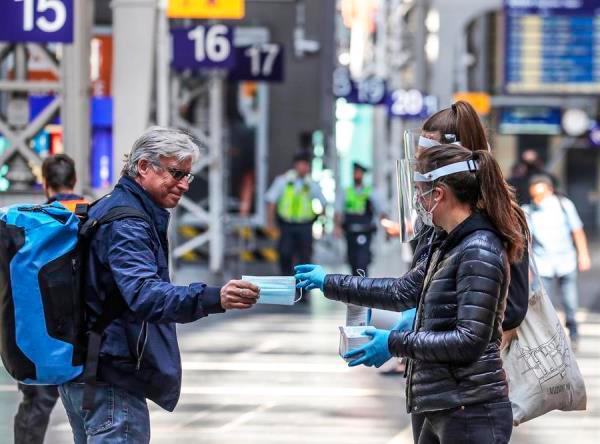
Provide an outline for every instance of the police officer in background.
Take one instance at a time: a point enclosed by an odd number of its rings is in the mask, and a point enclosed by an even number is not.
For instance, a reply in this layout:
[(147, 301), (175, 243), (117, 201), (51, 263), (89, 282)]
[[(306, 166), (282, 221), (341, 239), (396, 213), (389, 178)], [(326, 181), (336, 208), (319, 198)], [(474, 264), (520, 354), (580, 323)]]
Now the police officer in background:
[(290, 276), (294, 274), (293, 265), (310, 262), (312, 255), (312, 245), (313, 241), (312, 226), (318, 214), (313, 207), (313, 200), (317, 199), (321, 204), (321, 208), (325, 209), (326, 201), (318, 184), (310, 178), (311, 163), (310, 153), (303, 151), (296, 154), (293, 159), (293, 168), (276, 178), (267, 192), (266, 199), (268, 204), (267, 219), (267, 229), (274, 230), (276, 220), (280, 231), (280, 238), (278, 247), (280, 271), (282, 275)]
[(364, 175), (369, 169), (357, 162), (353, 162), (353, 185), (337, 192), (335, 208), (335, 237), (341, 237), (344, 233), (347, 244), (347, 256), (353, 275), (359, 275), (359, 270), (366, 275), (368, 271), (368, 266), (371, 261), (371, 244), (372, 236), (377, 227), (377, 220), (385, 217), (383, 207), (380, 199), (371, 187), (364, 183)]

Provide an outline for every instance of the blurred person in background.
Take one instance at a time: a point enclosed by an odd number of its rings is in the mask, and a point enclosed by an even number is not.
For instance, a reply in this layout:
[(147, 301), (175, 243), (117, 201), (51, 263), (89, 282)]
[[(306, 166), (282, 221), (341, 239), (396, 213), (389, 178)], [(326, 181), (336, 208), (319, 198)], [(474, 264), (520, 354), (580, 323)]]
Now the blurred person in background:
[(371, 250), (372, 237), (376, 230), (378, 221), (386, 217), (380, 197), (371, 186), (365, 184), (364, 177), (368, 169), (358, 162), (353, 162), (353, 184), (345, 189), (340, 190), (336, 196), (334, 220), (335, 224), (334, 233), (337, 238), (345, 235), (347, 246), (347, 257), (353, 275), (360, 275), (358, 270), (362, 270), (363, 275), (368, 275), (368, 267), (372, 259)]
[(565, 312), (566, 324), (573, 349), (577, 350), (579, 338), (576, 317), (576, 313), (578, 306), (578, 289), (577, 280), (578, 272), (584, 272), (590, 269), (591, 263), (586, 236), (583, 228), (583, 224), (572, 201), (565, 197), (556, 194), (551, 176), (543, 175), (533, 176), (530, 182), (529, 192), (532, 203), (524, 206), (532, 236), (532, 249), (536, 262), (538, 270), (546, 290), (551, 297), (558, 296)]
[(515, 190), (516, 195), (519, 205), (529, 204), (531, 202), (530, 198), (529, 187), (532, 177), (539, 175), (546, 175), (551, 178), (555, 189), (558, 185), (558, 181), (555, 177), (545, 170), (544, 165), (537, 151), (533, 149), (526, 149), (521, 155), (520, 160), (512, 168), (511, 175), (507, 181)]
[[(58, 388), (54, 386), (30, 385), (19, 383), (18, 387), (23, 396), (14, 420), (14, 438), (15, 444), (39, 444), (43, 443), (51, 413), (59, 396)], [(45, 159), (42, 165), (42, 186), (47, 200), (46, 203), (58, 202), (70, 211), (74, 211), (77, 204), (86, 202), (81, 195), (75, 194), (74, 190), (77, 180), (75, 165), (74, 161), (67, 154), (56, 154)]]
[(267, 230), (272, 231), (278, 226), (280, 233), (278, 248), (280, 273), (285, 276), (292, 276), (294, 264), (310, 262), (312, 257), (313, 237), (312, 227), (318, 215), (313, 206), (313, 200), (317, 199), (320, 203), (323, 211), (326, 205), (326, 200), (318, 183), (310, 177), (311, 167), (311, 155), (306, 151), (300, 151), (293, 157), (293, 168), (276, 178), (266, 193), (267, 209)]

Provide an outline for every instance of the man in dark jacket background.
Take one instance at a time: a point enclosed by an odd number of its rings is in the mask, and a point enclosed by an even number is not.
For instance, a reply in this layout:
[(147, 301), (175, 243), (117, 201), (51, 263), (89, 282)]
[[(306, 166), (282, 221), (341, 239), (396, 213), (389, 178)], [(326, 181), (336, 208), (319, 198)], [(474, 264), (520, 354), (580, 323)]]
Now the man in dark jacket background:
[[(18, 387), (23, 396), (14, 420), (14, 438), (15, 444), (42, 444), (45, 436), (51, 413), (59, 396), (57, 386), (38, 386), (19, 383)], [(42, 185), (48, 204), (57, 201), (64, 206), (73, 211), (75, 204), (84, 202), (82, 196), (75, 194), (74, 190), (77, 179), (74, 161), (67, 154), (58, 154), (46, 158), (42, 165)]]
[(119, 182), (111, 193), (91, 208), (89, 217), (99, 219), (114, 207), (129, 207), (142, 213), (144, 218), (125, 218), (100, 227), (91, 241), (85, 282), (85, 296), (90, 326), (98, 319), (107, 300), (110, 304), (121, 303), (126, 307), (120, 316), (107, 327), (102, 337), (97, 374), (98, 378), (93, 406), (90, 410), (81, 410), (85, 384), (76, 381), (59, 386), (62, 401), (66, 408), (76, 444), (90, 441), (146, 443), (151, 439), (147, 398), (170, 412), (175, 408), (180, 395), (182, 370), (175, 323), (189, 323), (213, 313), (221, 313), (228, 309), (248, 309), (256, 303), (260, 289), (248, 282), (233, 280), (221, 288), (195, 283), (185, 286), (174, 286), (169, 280), (167, 230), (170, 216), (167, 209), (175, 207), (193, 179), (192, 166), (199, 156), (199, 149), (188, 135), (176, 130), (154, 127), (146, 131), (135, 143), (127, 159)]

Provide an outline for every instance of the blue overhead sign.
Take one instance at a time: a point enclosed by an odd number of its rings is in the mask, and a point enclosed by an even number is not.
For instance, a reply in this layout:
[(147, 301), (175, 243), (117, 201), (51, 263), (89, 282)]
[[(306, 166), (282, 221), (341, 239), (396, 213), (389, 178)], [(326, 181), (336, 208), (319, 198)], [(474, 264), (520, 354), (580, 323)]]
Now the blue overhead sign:
[(233, 80), (246, 81), (280, 82), (284, 80), (284, 52), (282, 44), (268, 43), (246, 46), (234, 46), (234, 29), (222, 24), (213, 25), (203, 25), (181, 28), (175, 28), (171, 30), (172, 42), (172, 60), (171, 64), (176, 70), (193, 69), (223, 69), (228, 71), (229, 78)]
[(416, 89), (398, 89), (389, 93), (387, 99), (388, 112), (391, 117), (396, 117), (408, 119), (422, 119), (427, 117), (438, 111), (438, 101), (436, 96), (431, 95), (427, 95)]
[(45, 43), (54, 42), (69, 43), (73, 41), (73, 0), (3, 0), (0, 9), (0, 41), (15, 42), (36, 42)]
[(190, 69), (209, 68), (213, 69), (218, 68), (229, 69), (235, 65), (235, 51), (233, 47), (233, 29), (221, 24), (206, 26), (196, 26), (181, 28), (176, 28), (171, 30), (172, 42), (172, 66), (176, 69)]
[(596, 0), (505, 0), (506, 29), (505, 88), (508, 93), (541, 93), (596, 94), (600, 93), (600, 2)]
[(249, 46), (235, 47), (235, 58), (236, 62), (229, 74), (229, 79), (240, 81), (255, 81), (280, 82), (284, 80), (284, 55), (283, 46), (275, 43), (267, 43)]
[(353, 80), (350, 75), (350, 72), (345, 68), (340, 67), (334, 71), (333, 80), (333, 93), (335, 97), (342, 98), (350, 103), (357, 104), (381, 105), (386, 103), (387, 93), (387, 88), (385, 80), (375, 76), (371, 76), (360, 80)]

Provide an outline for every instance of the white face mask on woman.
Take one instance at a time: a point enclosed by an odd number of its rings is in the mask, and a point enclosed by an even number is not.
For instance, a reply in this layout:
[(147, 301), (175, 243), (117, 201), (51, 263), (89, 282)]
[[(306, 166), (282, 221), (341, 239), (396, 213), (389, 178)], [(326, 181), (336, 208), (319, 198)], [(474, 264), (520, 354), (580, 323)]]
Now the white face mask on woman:
[(415, 193), (415, 208), (417, 212), (419, 218), (423, 224), (427, 226), (434, 227), (435, 225), (433, 221), (433, 212), (437, 207), (440, 201), (435, 201), (434, 205), (428, 210), (424, 208), (423, 201), (424, 197), (433, 193), (434, 189), (433, 189), (419, 195), (419, 192)]
[[(469, 171), (474, 172), (478, 170), (478, 165), (476, 161), (471, 160), (450, 164), (426, 173), (414, 172), (414, 183), (429, 183), (434, 184), (436, 180), (442, 177), (456, 173)], [(432, 189), (421, 194), (419, 190), (415, 193), (415, 207), (418, 215), (423, 224), (431, 227), (435, 226), (433, 220), (433, 213), (439, 204), (439, 200), (434, 203), (428, 211), (423, 205), (423, 199), (435, 191), (435, 187), (432, 187)]]

